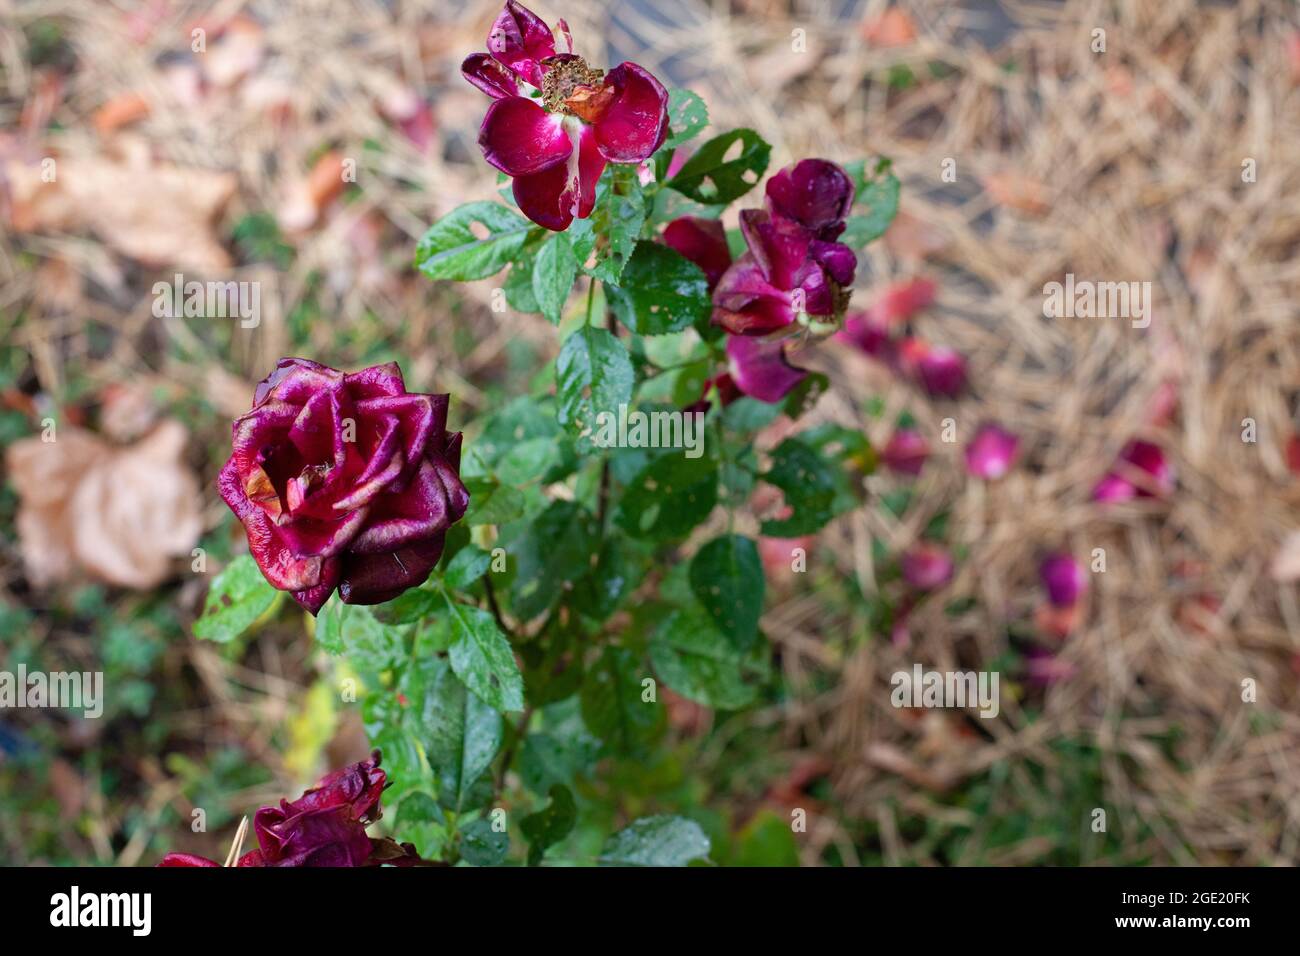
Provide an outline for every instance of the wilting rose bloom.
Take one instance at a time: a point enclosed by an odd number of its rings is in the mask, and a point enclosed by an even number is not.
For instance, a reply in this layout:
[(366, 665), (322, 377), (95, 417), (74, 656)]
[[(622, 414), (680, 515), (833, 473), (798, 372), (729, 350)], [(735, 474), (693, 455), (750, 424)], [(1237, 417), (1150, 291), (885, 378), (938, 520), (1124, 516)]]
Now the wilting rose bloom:
[(900, 428), (891, 437), (881, 454), (881, 460), (889, 468), (896, 473), (916, 476), (920, 474), (929, 452), (929, 446), (920, 432), (911, 428)]
[(937, 589), (948, 583), (953, 575), (954, 563), (949, 551), (936, 545), (921, 543), (913, 546), (903, 553), (900, 558), (900, 567), (904, 578), (912, 587), (922, 591), (929, 591)]
[[(784, 344), (745, 336), (729, 335), (727, 343), (728, 371), (706, 384), (705, 390), (717, 383), (724, 405), (730, 389), (765, 402), (774, 403), (779, 401), (807, 376), (807, 371), (793, 366), (789, 361)], [(705, 274), (711, 290), (732, 263), (724, 229), (720, 221), (695, 217), (679, 217), (664, 228), (663, 242), (699, 267)]]
[(551, 230), (564, 231), (575, 218), (586, 218), (594, 207), (596, 184), (607, 162), (637, 165), (651, 156), (666, 139), (668, 95), (661, 83), (645, 69), (627, 61), (607, 72), (592, 68), (572, 51), (572, 40), (566, 22), (558, 21), (562, 48), (558, 50), (554, 33), (541, 18), (513, 0), (509, 0), (493, 25), (487, 40), (488, 52), (471, 54), (461, 66), (464, 78), (494, 99), (482, 123), (478, 141), (488, 162), (513, 178), (514, 198), (527, 218)]
[(1083, 567), (1072, 555), (1062, 552), (1055, 552), (1044, 557), (1039, 566), (1039, 575), (1050, 602), (1057, 607), (1068, 607), (1074, 605), (1086, 592), (1088, 586), (1087, 575)]
[(1013, 465), (1018, 455), (1020, 438), (997, 425), (991, 424), (981, 427), (966, 449), (965, 455), (968, 474), (986, 480), (996, 480), (1005, 476)]
[(737, 335), (762, 335), (789, 327), (800, 320), (827, 324), (840, 322), (844, 314), (856, 269), (857, 255), (847, 246), (833, 240), (843, 231), (854, 193), (853, 181), (838, 167), (823, 160), (806, 160), (777, 173), (768, 188), (766, 208), (742, 211), (739, 222), (749, 250), (724, 273), (714, 292), (714, 323)]
[[(411, 864), (422, 862), (411, 846), (368, 837), (365, 827), (382, 816), (380, 801), (386, 782), (385, 772), (380, 768), (381, 754), (377, 749), (368, 759), (329, 774), (295, 801), (281, 800), (279, 806), (259, 808), (253, 820), (258, 847), (239, 858), (238, 867), (358, 867), (384, 863)], [(190, 853), (167, 853), (158, 867), (219, 867), (216, 862)]]
[(1128, 443), (1119, 456), (1118, 467), (1105, 475), (1095, 487), (1092, 496), (1095, 501), (1109, 503), (1125, 501), (1140, 497), (1163, 497), (1172, 492), (1174, 485), (1174, 472), (1161, 447), (1149, 442), (1137, 440)]
[(967, 380), (965, 359), (955, 350), (946, 346), (935, 346), (917, 337), (907, 337), (898, 342), (898, 362), (903, 371), (932, 396), (954, 398), (960, 395), (966, 388)]
[(304, 359), (284, 358), (256, 390), (252, 410), (233, 424), (233, 453), (218, 477), (219, 492), (246, 528), (251, 552), (268, 581), (315, 615), (336, 587), (344, 603), (376, 605), (422, 583), (440, 558), (447, 529), (464, 515), (470, 497), (459, 477), (461, 434), (446, 432), (448, 396), (408, 393), (396, 363), (347, 374)]

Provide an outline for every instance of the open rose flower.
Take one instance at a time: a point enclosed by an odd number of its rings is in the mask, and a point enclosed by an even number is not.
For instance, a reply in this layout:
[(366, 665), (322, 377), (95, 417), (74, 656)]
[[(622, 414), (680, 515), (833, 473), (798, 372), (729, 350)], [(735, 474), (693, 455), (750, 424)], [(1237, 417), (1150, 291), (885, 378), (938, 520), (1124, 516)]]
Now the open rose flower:
[[(753, 337), (729, 335), (726, 346), (728, 370), (705, 384), (705, 391), (716, 383), (723, 405), (742, 394), (770, 403), (779, 402), (809, 374), (790, 363), (784, 343), (777, 341), (767, 341)], [(662, 238), (665, 244), (702, 269), (712, 290), (731, 265), (732, 261), (723, 225), (717, 220), (686, 216), (675, 219), (665, 227)]]
[(381, 604), (422, 583), (440, 558), (447, 529), (464, 515), (470, 497), (459, 477), (461, 434), (445, 431), (449, 396), (407, 393), (399, 367), (392, 363), (349, 374), (304, 359), (286, 358), (256, 389), (252, 410), (234, 422), (232, 455), (217, 478), (221, 495), (245, 527), (252, 555), (268, 581), (315, 615), (336, 588), (346, 604)]
[[(238, 867), (360, 867), (388, 863), (396, 865), (422, 863), (411, 844), (398, 845), (393, 840), (370, 838), (365, 827), (381, 817), (381, 796), (386, 784), (386, 773), (380, 768), (381, 754), (377, 749), (368, 759), (330, 773), (295, 801), (282, 799), (278, 807), (263, 807), (256, 812), (253, 827), (259, 847), (238, 858)], [(212, 860), (188, 853), (168, 853), (157, 866), (164, 867), (213, 867), (221, 865)]]
[(513, 0), (509, 0), (493, 25), (487, 40), (488, 52), (471, 54), (461, 66), (464, 78), (494, 99), (483, 121), (478, 139), (487, 162), (513, 178), (513, 194), (519, 207), (529, 219), (549, 229), (562, 232), (576, 218), (586, 218), (594, 207), (596, 184), (607, 162), (637, 165), (651, 156), (666, 139), (668, 95), (661, 83), (645, 69), (627, 61), (606, 72), (591, 67), (572, 51), (572, 40), (566, 22), (558, 22), (563, 49), (557, 50), (555, 35), (541, 18)]
[[(724, 273), (714, 292), (713, 322), (736, 335), (765, 335), (797, 324), (837, 324), (842, 319), (849, 300), (857, 262), (856, 254), (848, 246), (832, 240), (844, 229), (844, 217), (853, 200), (853, 183), (838, 167), (821, 160), (805, 160), (776, 174), (773, 181), (780, 184), (767, 195), (767, 209), (742, 211), (739, 221), (749, 250)], [(830, 176), (827, 167), (839, 174)]]

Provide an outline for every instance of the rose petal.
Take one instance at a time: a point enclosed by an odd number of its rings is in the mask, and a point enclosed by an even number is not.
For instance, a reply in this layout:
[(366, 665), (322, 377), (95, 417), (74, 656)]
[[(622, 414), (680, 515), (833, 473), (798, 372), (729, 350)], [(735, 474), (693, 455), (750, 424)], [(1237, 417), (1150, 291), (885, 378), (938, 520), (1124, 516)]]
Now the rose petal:
[(711, 291), (732, 262), (723, 224), (719, 220), (684, 216), (671, 221), (663, 230), (663, 243), (704, 270)]
[(404, 591), (423, 583), (441, 556), (444, 544), (444, 534), (397, 551), (373, 555), (348, 555), (344, 562), (343, 577), (339, 586), (340, 597), (345, 603), (357, 605), (373, 605), (393, 599)]
[(552, 31), (541, 18), (514, 0), (509, 0), (489, 31), (487, 42), (488, 50), (495, 58), (513, 70), (534, 86), (540, 88), (543, 69), (540, 62), (556, 53)]
[(790, 293), (777, 288), (768, 281), (763, 270), (752, 254), (746, 253), (731, 266), (721, 278), (714, 292), (713, 322), (736, 335), (758, 335), (786, 327), (795, 320)]
[(1050, 602), (1054, 607), (1063, 608), (1073, 606), (1086, 592), (1088, 583), (1086, 574), (1082, 566), (1072, 555), (1062, 552), (1057, 552), (1048, 555), (1040, 562), (1039, 575)]
[(558, 167), (562, 170), (572, 151), (570, 137), (564, 127), (562, 115), (549, 113), (532, 100), (516, 96), (496, 100), (490, 105), (482, 124), (478, 141), (488, 162), (511, 177), (527, 176)]
[(596, 140), (602, 156), (608, 161), (618, 163), (636, 163), (646, 159), (656, 151), (666, 138), (668, 126), (668, 94), (662, 84), (650, 73), (634, 63), (625, 62), (609, 71), (605, 78), (606, 85), (614, 88), (616, 96), (595, 124)]
[(916, 476), (920, 474), (929, 453), (929, 446), (919, 431), (911, 428), (900, 428), (891, 437), (881, 454), (881, 461), (895, 473)]
[(486, 53), (473, 53), (463, 61), (461, 69), (462, 74), (472, 85), (496, 99), (521, 95), (519, 79), (517, 75), (500, 61)]
[(606, 162), (598, 150), (590, 127), (584, 127), (579, 136), (578, 158), (576, 164), (571, 156), (568, 162), (555, 165), (545, 171), (528, 176), (515, 177), (513, 184), (513, 195), (521, 211), (532, 221), (554, 231), (564, 231), (575, 218), (587, 218), (594, 207), (596, 186)]
[(904, 578), (914, 588), (924, 591), (930, 591), (940, 588), (949, 582), (953, 576), (954, 564), (950, 554), (939, 546), (921, 543), (913, 546), (900, 556), (900, 567)]
[(764, 341), (755, 337), (733, 335), (728, 338), (726, 349), (729, 359), (729, 374), (742, 392), (761, 401), (775, 403), (783, 398), (808, 375), (807, 371), (794, 366), (788, 361), (783, 343)]
[(965, 452), (967, 471), (973, 476), (986, 480), (997, 480), (1006, 475), (1018, 456), (1019, 440), (1017, 436), (994, 424), (983, 426), (969, 444)]

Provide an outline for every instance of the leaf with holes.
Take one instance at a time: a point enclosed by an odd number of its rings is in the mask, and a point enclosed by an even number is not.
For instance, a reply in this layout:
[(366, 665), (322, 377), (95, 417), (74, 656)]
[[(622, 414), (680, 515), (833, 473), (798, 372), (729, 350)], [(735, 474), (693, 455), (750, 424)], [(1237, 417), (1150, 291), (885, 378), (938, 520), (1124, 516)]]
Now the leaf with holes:
[(708, 517), (718, 500), (718, 462), (709, 456), (689, 458), (676, 451), (670, 451), (654, 458), (629, 482), (620, 500), (617, 522), (631, 537), (667, 540), (683, 537)]
[(771, 148), (753, 129), (737, 129), (710, 139), (697, 150), (666, 185), (698, 202), (710, 205), (722, 205), (729, 204), (743, 195), (759, 182), (768, 167)]
[(892, 164), (890, 160), (882, 158), (876, 161), (869, 174), (866, 169), (866, 162), (858, 161), (847, 164), (846, 170), (856, 183), (855, 205), (864, 204), (870, 208), (868, 213), (848, 217), (846, 229), (838, 240), (856, 250), (882, 236), (897, 215), (899, 205), (900, 183), (891, 168)]
[(481, 279), (493, 275), (515, 259), (534, 227), (528, 220), (504, 205), (489, 201), (476, 201), (461, 206), (433, 224), (418, 243), (414, 263), (428, 278), (462, 281)]
[(822, 457), (798, 439), (786, 439), (772, 452), (772, 464), (769, 470), (761, 476), (764, 481), (781, 489), (784, 493), (785, 504), (792, 510), (788, 518), (765, 520), (761, 526), (762, 534), (769, 537), (790, 538), (813, 533), (820, 529), (835, 516), (836, 482), (834, 474)]
[(664, 148), (673, 149), (695, 137), (708, 125), (709, 119), (708, 111), (703, 99), (693, 91), (681, 89), (669, 90), (669, 102), (668, 113), (670, 134), (665, 141)]

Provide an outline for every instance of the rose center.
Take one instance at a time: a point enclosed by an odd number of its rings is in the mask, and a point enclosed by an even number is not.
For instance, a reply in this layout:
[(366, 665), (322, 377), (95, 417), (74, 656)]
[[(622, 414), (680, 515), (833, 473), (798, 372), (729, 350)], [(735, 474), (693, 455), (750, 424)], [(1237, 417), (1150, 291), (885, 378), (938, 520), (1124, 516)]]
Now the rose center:
[(545, 62), (547, 69), (542, 79), (542, 98), (545, 108), (550, 112), (576, 116), (587, 122), (596, 122), (614, 98), (614, 88), (604, 85), (604, 72), (590, 67), (579, 56), (569, 54), (548, 58)]

